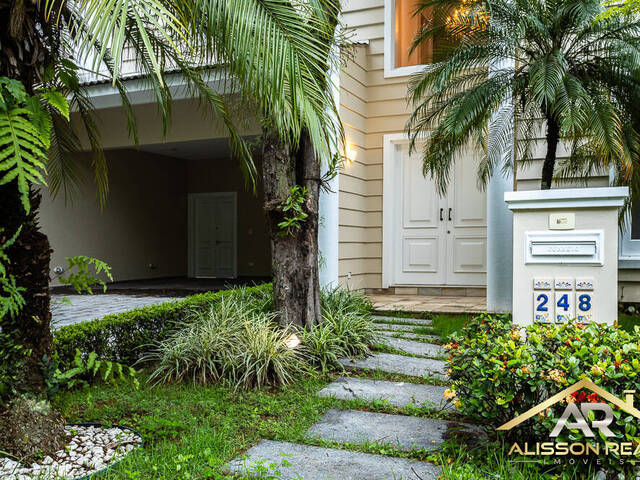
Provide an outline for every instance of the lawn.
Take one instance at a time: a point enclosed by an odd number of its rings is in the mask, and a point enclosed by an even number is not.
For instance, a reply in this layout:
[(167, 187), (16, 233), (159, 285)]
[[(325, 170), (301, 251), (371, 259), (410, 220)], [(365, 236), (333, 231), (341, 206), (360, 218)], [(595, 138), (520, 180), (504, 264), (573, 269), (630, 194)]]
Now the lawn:
[[(152, 387), (141, 377), (141, 386), (136, 390), (132, 384), (108, 385), (94, 385), (87, 389), (59, 394), (53, 400), (69, 423), (93, 421), (131, 426), (145, 437), (145, 447), (131, 455), (100, 478), (113, 479), (199, 479), (224, 477), (224, 464), (263, 438), (346, 448), (342, 446), (307, 441), (303, 433), (330, 408), (357, 409), (409, 415), (438, 416), (428, 409), (415, 406), (396, 408), (385, 402), (346, 401), (317, 397), (316, 393), (336, 377), (328, 375), (302, 379), (285, 388), (248, 391), (235, 391), (230, 388), (215, 386), (207, 387), (182, 384)], [(355, 449), (367, 452), (433, 461), (435, 456), (424, 451), (399, 452), (389, 446), (372, 444), (359, 446)]]
[[(539, 472), (535, 465), (507, 462), (505, 449), (499, 444), (462, 445), (452, 438), (439, 453), (420, 450), (402, 452), (384, 443), (359, 445), (314, 441), (303, 438), (305, 431), (331, 408), (353, 409), (436, 418), (448, 416), (419, 406), (396, 408), (385, 402), (346, 401), (317, 397), (316, 393), (336, 377), (332, 375), (303, 379), (285, 388), (245, 392), (223, 387), (207, 387), (179, 384), (152, 388), (141, 376), (141, 386), (137, 390), (130, 384), (92, 386), (87, 389), (56, 395), (54, 402), (71, 423), (92, 421), (113, 423), (133, 427), (145, 437), (145, 446), (127, 457), (99, 478), (108, 480), (159, 479), (226, 479), (224, 464), (262, 439), (282, 440), (428, 461), (440, 464), (443, 469), (443, 480), (479, 480), (489, 478), (524, 480), (541, 480), (554, 477)], [(365, 377), (391, 380), (391, 378), (378, 375), (358, 374)], [(572, 475), (568, 474), (559, 478), (570, 479)]]

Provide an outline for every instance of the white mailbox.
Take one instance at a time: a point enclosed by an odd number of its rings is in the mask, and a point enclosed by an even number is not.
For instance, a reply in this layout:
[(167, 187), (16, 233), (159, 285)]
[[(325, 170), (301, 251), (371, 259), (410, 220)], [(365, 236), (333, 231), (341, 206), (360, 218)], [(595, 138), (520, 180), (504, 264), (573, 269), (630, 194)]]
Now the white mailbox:
[(603, 243), (604, 231), (578, 231), (569, 232), (544, 231), (526, 232), (525, 239), (526, 264), (538, 263), (543, 264), (555, 263), (566, 264), (580, 264), (603, 265)]
[(628, 195), (627, 187), (609, 187), (511, 192), (505, 193), (505, 201), (513, 212), (513, 322), (526, 325), (535, 322), (564, 322), (574, 318), (582, 322), (596, 321), (610, 324), (617, 320), (618, 227), (618, 213)]

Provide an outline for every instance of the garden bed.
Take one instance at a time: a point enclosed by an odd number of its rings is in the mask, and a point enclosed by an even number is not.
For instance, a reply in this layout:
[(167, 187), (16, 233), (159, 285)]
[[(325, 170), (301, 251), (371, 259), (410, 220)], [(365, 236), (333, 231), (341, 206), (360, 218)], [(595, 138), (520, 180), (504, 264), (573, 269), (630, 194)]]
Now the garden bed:
[(68, 437), (69, 441), (65, 448), (56, 452), (51, 456), (46, 456), (33, 463), (29, 466), (25, 466), (9, 458), (0, 458), (0, 478), (8, 480), (17, 480), (25, 478), (34, 478), (51, 479), (55, 478), (74, 479), (87, 478), (99, 472), (103, 472), (123, 459), (129, 453), (142, 445), (142, 437), (130, 428), (113, 425), (105, 425), (93, 423), (81, 423), (66, 426), (65, 431)]

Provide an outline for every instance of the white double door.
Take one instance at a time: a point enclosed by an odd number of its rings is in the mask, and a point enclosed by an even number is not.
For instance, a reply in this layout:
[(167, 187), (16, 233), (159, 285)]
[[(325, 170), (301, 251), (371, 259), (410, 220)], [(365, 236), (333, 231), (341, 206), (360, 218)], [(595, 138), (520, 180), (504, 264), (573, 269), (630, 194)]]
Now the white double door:
[(422, 162), (419, 155), (409, 155), (406, 144), (396, 146), (394, 181), (396, 191), (394, 195), (396, 218), (394, 246), (395, 255), (394, 284), (399, 285), (451, 285), (482, 286), (486, 285), (487, 218), (486, 193), (477, 187), (477, 168), (479, 156), (472, 148), (468, 149), (462, 161), (456, 161), (445, 196), (441, 197), (437, 194), (434, 180), (423, 175)]

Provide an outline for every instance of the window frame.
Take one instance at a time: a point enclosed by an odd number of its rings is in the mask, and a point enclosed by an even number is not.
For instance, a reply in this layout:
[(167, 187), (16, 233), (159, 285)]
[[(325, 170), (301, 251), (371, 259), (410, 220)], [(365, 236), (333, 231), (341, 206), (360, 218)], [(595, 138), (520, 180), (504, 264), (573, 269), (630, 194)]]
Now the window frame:
[[(640, 269), (640, 239), (631, 239), (632, 229), (631, 223), (632, 219), (632, 213), (630, 208), (625, 214), (624, 223), (620, 228), (618, 236), (618, 269)], [(609, 185), (614, 187), (615, 172), (613, 166), (609, 170)]]
[(619, 250), (618, 254), (619, 266), (621, 268), (640, 269), (640, 239), (631, 239), (632, 232), (631, 223), (632, 220), (631, 211), (628, 211), (625, 216), (623, 230), (619, 236)]
[(420, 71), (424, 68), (425, 64), (413, 65), (410, 66), (396, 67), (395, 50), (395, 0), (385, 0), (384, 7), (384, 78), (391, 78), (411, 75)]

